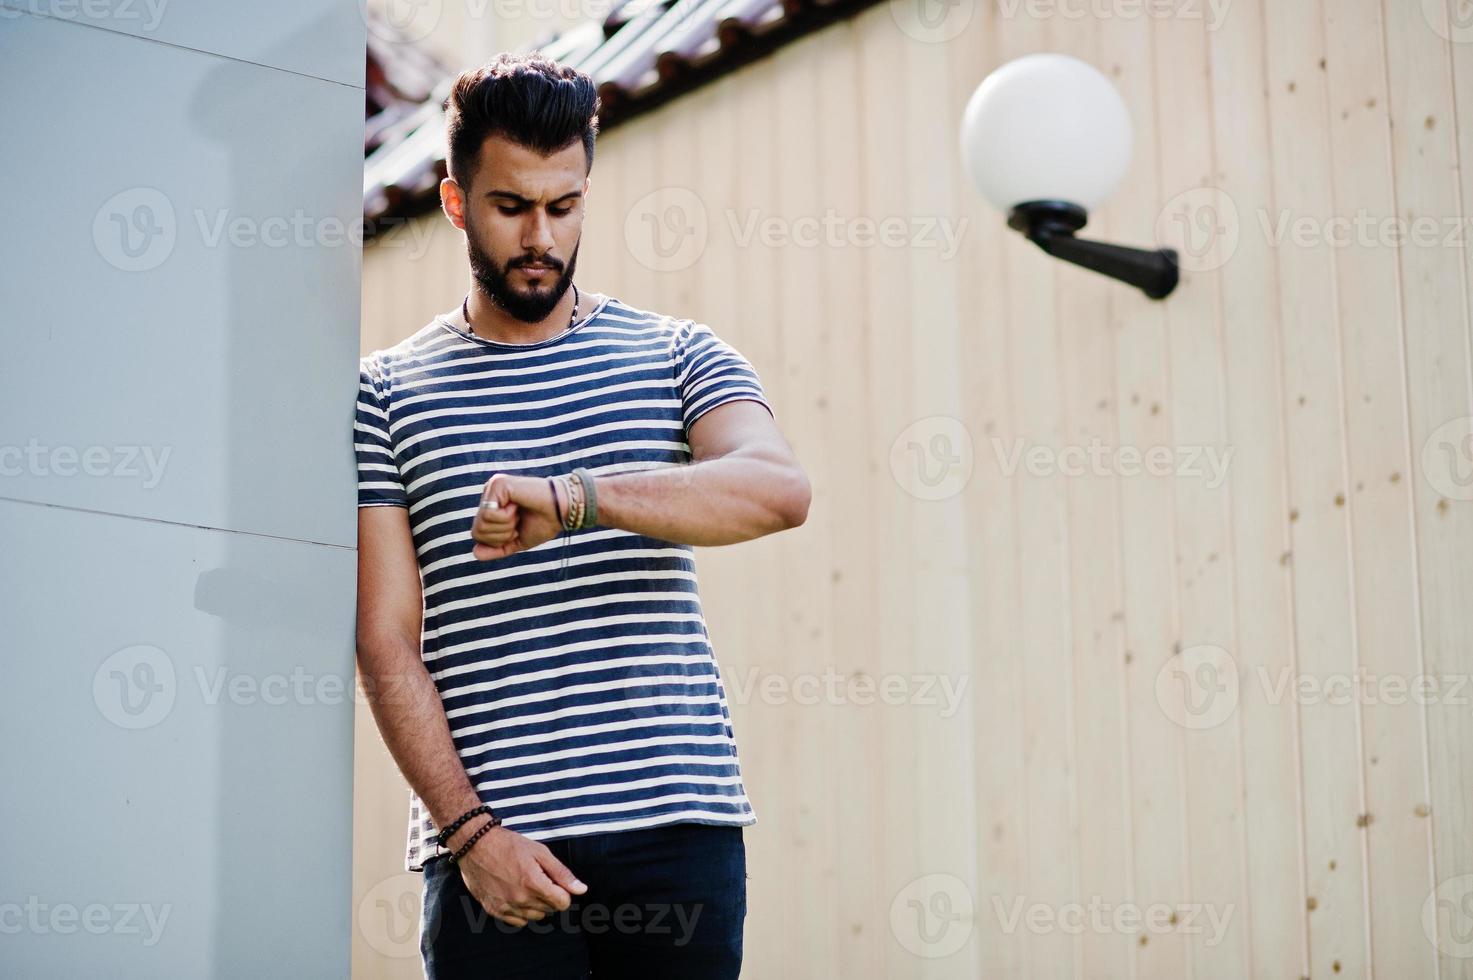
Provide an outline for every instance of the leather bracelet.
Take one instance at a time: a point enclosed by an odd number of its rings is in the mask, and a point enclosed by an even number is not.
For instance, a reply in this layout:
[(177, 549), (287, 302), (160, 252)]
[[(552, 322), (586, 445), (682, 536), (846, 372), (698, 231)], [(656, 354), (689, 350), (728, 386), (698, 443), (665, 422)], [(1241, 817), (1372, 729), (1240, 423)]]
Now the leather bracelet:
[(490, 820), (475, 831), (458, 850), (448, 857), (449, 863), (453, 865), (458, 863), (461, 858), (467, 853), (480, 838), (502, 823), (501, 819), (493, 813)]
[(554, 478), (548, 477), (549, 486), (553, 497), (558, 524), (561, 526), (564, 522), (562, 507), (560, 503)]
[(468, 821), (480, 813), (492, 813), (491, 807), (484, 803), (469, 810), (448, 826), (440, 831), (435, 838), (437, 845), (442, 848), (446, 847), (449, 839), (456, 831)]
[(573, 475), (577, 477), (584, 491), (585, 505), (585, 512), (579, 527), (590, 527), (595, 525), (597, 520), (597, 503), (593, 475), (587, 468), (578, 468), (573, 471)]

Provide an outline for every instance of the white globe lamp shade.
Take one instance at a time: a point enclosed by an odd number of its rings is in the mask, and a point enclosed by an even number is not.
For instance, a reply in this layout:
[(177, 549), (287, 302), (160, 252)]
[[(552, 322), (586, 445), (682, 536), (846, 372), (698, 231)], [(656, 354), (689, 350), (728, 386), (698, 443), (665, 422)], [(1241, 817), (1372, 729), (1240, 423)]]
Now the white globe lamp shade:
[(1103, 203), (1123, 179), (1131, 159), (1132, 131), (1128, 110), (1118, 91), (1105, 76), (1089, 64), (1066, 55), (1045, 53), (1026, 56), (1003, 64), (984, 79), (969, 99), (961, 125), (961, 146), (964, 164), (973, 183), (984, 197), (1005, 213), (1016, 205), (1028, 201), (1065, 201), (1088, 211)]

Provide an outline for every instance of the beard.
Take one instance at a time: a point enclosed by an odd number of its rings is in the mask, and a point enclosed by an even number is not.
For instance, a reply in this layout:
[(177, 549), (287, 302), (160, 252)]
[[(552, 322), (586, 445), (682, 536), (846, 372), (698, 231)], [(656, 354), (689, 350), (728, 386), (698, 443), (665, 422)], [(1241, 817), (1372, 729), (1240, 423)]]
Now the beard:
[[(570, 287), (575, 270), (581, 235), (566, 264), (549, 256), (541, 257), (525, 256), (509, 261), (504, 269), (486, 252), (479, 247), (473, 226), (468, 216), (465, 223), (470, 271), (481, 292), (512, 317), (525, 323), (539, 323), (550, 314)], [(555, 282), (550, 285), (532, 287), (529, 292), (512, 286), (510, 276), (513, 269), (533, 262), (546, 265), (559, 274)]]

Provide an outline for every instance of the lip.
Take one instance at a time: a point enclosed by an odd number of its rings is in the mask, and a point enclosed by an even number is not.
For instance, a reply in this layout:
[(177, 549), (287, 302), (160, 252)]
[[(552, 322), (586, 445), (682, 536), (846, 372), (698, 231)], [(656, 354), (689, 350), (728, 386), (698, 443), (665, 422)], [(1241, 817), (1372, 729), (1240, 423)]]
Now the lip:
[(538, 274), (553, 271), (551, 266), (537, 265), (522, 265), (517, 268), (528, 274)]

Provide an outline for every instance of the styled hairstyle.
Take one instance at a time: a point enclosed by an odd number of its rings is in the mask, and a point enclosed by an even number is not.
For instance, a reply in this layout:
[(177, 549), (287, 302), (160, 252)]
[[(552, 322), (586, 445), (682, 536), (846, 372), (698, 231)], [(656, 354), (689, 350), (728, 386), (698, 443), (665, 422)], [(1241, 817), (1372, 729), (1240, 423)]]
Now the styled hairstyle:
[(600, 103), (592, 78), (575, 68), (565, 66), (537, 52), (500, 54), (493, 62), (460, 74), (445, 101), (449, 175), (466, 188), (470, 185), (485, 139), (497, 135), (547, 156), (559, 152), (582, 138), (589, 172), (592, 166)]

